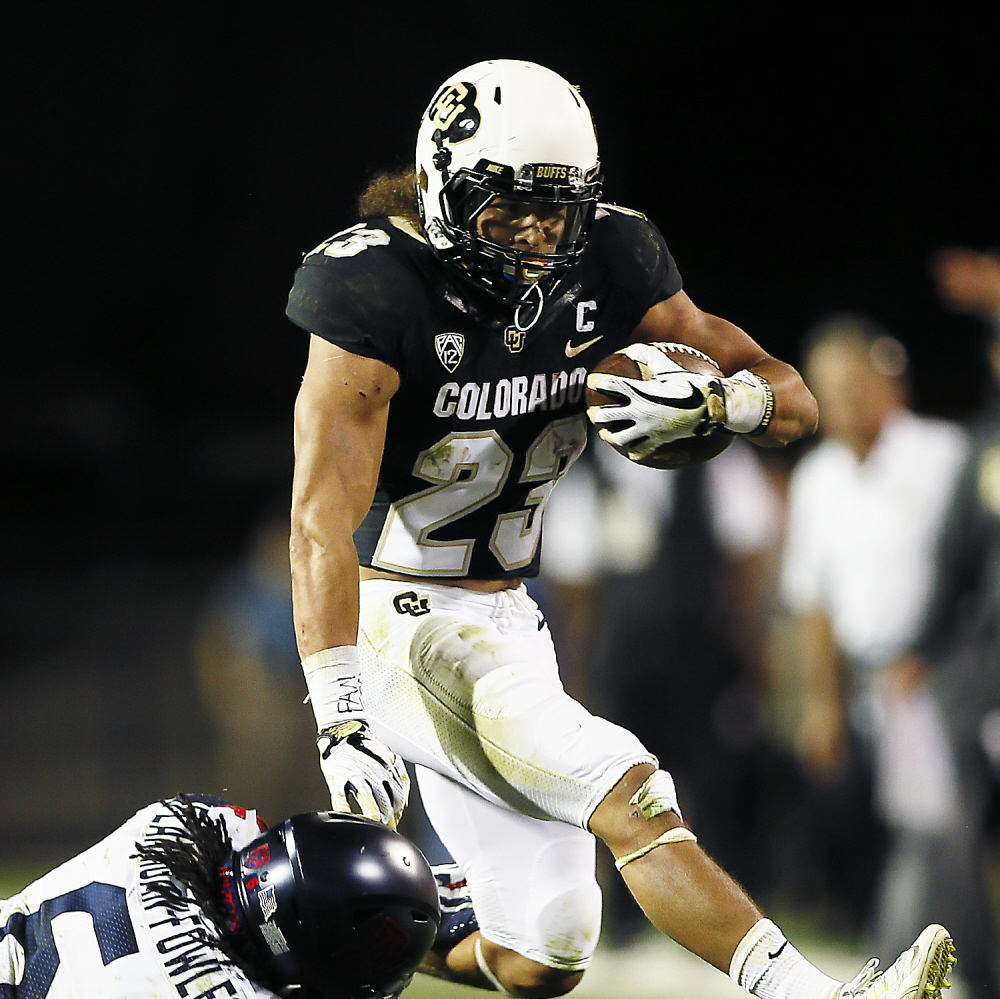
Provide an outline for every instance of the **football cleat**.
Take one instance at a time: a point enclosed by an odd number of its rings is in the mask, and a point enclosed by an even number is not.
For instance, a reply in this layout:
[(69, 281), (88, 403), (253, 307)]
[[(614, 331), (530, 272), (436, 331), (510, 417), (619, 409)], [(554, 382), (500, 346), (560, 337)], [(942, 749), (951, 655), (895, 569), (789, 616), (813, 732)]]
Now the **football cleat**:
[(439, 900), (441, 911), (441, 921), (431, 950), (448, 951), (462, 940), (480, 928), (474, 911), (466, 880), (458, 864), (450, 864), (432, 865), (431, 869), (437, 883)]
[(940, 999), (942, 990), (951, 987), (947, 975), (956, 962), (954, 944), (947, 930), (938, 924), (931, 924), (923, 930), (911, 947), (907, 950), (883, 973), (878, 971), (878, 960), (872, 958), (855, 979), (840, 991), (838, 999)]

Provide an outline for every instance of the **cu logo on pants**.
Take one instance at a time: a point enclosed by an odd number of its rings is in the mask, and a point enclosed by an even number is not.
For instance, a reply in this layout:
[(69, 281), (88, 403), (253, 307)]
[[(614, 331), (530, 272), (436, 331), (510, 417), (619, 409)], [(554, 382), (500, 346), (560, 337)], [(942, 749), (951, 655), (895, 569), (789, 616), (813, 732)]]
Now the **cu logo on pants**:
[(412, 616), (420, 616), (430, 612), (429, 598), (418, 594), (413, 590), (397, 594), (393, 599), (393, 605), (398, 614), (408, 614)]

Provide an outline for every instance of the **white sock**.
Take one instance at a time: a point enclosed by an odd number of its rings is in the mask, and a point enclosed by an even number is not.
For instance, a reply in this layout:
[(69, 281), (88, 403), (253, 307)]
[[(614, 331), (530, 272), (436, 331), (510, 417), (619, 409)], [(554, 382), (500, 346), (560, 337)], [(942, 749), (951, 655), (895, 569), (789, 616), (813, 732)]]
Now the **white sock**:
[(792, 946), (778, 927), (770, 919), (761, 919), (749, 931), (737, 947), (731, 963), (730, 976), (735, 982), (758, 999), (836, 999), (843, 984), (822, 973)]

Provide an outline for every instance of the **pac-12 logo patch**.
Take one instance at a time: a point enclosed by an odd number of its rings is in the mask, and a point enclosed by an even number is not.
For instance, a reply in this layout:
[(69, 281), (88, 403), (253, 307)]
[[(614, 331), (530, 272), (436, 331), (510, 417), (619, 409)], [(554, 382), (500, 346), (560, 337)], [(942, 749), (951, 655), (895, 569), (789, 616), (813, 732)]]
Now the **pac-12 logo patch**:
[(435, 334), (434, 343), (436, 353), (444, 367), (451, 373), (455, 371), (462, 359), (464, 352), (464, 335), (456, 332)]

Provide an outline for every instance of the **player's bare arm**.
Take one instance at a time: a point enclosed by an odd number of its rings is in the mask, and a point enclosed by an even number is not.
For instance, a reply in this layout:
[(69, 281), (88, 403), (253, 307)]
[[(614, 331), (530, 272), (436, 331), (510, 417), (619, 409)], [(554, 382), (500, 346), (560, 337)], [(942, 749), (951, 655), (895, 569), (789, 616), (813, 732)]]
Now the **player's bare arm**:
[(373, 499), (384, 442), (389, 400), (398, 387), (398, 375), (382, 362), (359, 357), (312, 335), (308, 363), (295, 408), (295, 468), (291, 525), (291, 556), (294, 616), (302, 663), (318, 730), (317, 747), (334, 810), (362, 814), (395, 828), (408, 799), (409, 781), (401, 758), (371, 735), (361, 697), (360, 665), (356, 646), (359, 604), (359, 566), (352, 535)]
[(818, 423), (818, 409), (816, 401), (798, 373), (792, 366), (773, 357), (735, 324), (700, 310), (683, 290), (650, 308), (634, 332), (634, 340), (647, 342), (668, 341), (684, 343), (711, 356), (728, 377), (745, 369), (768, 381), (774, 396), (774, 411), (764, 432), (751, 438), (760, 445), (778, 447), (814, 433)]
[(368, 510), (374, 494), (383, 448), (389, 401), (400, 383), (396, 371), (382, 362), (352, 354), (315, 336), (311, 336), (309, 358), (295, 407), (295, 463), (291, 523), (291, 558), (295, 623), (300, 654), (304, 658), (320, 650), (356, 643), (358, 611), (358, 559), (352, 535)]

